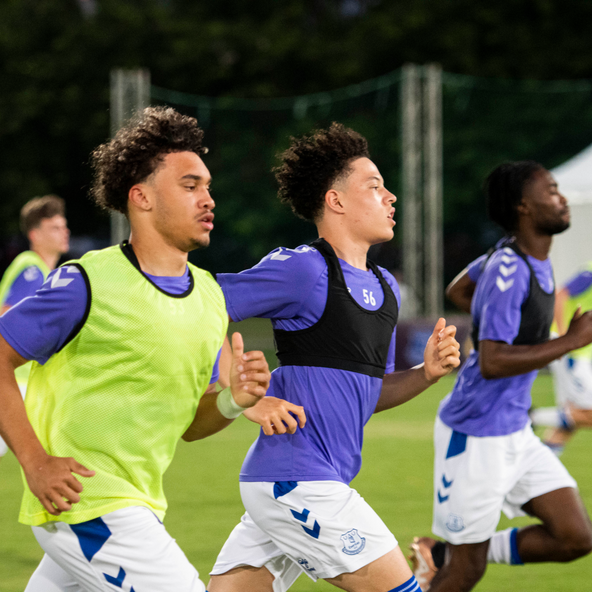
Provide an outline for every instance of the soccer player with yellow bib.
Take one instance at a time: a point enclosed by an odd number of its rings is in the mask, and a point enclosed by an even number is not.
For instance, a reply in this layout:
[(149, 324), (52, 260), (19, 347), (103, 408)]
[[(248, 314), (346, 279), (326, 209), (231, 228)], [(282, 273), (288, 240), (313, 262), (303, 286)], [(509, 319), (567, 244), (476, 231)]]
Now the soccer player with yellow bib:
[[(162, 525), (166, 504), (161, 479), (172, 459), (179, 438), (195, 440), (219, 431), (266, 393), (270, 373), (262, 352), (243, 353), (242, 337), (235, 333), (229, 387), (217, 394), (218, 360), (228, 324), (223, 294), (211, 275), (187, 262), (189, 251), (208, 245), (213, 223), (214, 202), (209, 194), (210, 174), (201, 157), (203, 133), (194, 119), (165, 108), (147, 108), (140, 118), (121, 130), (113, 140), (97, 148), (92, 155), (95, 177), (92, 194), (100, 206), (127, 214), (131, 228), (131, 239), (117, 246), (91, 252), (51, 273), (36, 296), (20, 303), (0, 318), (0, 432), (22, 465), (25, 489), (19, 520), (31, 526), (46, 555), (26, 587), (28, 592), (129, 590), (159, 592), (203, 592), (205, 588), (196, 571)], [(34, 360), (25, 405), (21, 399), (13, 371), (28, 360)], [(26, 319), (28, 331), (16, 332)]]
[[(24, 205), (20, 213), (20, 226), (30, 245), (30, 249), (21, 253), (14, 259), (6, 270), (0, 282), (0, 315), (25, 298), (32, 296), (41, 287), (50, 271), (54, 269), (61, 255), (65, 254), (69, 248), (69, 232), (66, 221), (64, 200), (54, 195), (48, 195), (41, 197), (33, 198)], [(15, 374), (20, 391), (24, 397), (31, 368), (31, 362), (17, 368)], [(0, 459), (7, 451), (6, 445), (0, 437)], [(19, 332), (27, 331), (27, 326), (19, 327)]]

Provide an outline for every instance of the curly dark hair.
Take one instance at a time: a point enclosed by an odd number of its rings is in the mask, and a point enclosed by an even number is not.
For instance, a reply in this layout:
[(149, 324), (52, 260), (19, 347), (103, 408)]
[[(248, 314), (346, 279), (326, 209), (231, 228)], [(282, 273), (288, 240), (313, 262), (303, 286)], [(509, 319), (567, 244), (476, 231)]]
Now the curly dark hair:
[(291, 146), (278, 156), (282, 163), (273, 169), (279, 185), (278, 195), (281, 201), (290, 205), (295, 214), (306, 220), (314, 222), (322, 216), (325, 194), (332, 187), (336, 180), (350, 173), (352, 161), (362, 157), (369, 157), (367, 141), (362, 135), (334, 121), (329, 128), (316, 130), (309, 135), (298, 138), (291, 137)]
[(543, 165), (535, 161), (529, 160), (503, 163), (494, 169), (487, 178), (484, 185), (488, 215), (490, 219), (498, 224), (509, 234), (517, 230), (518, 222), (517, 206), (521, 203), (524, 189), (535, 173), (540, 170), (544, 170)]
[(91, 194), (97, 204), (105, 209), (118, 211), (127, 215), (128, 207), (128, 192), (133, 185), (144, 180), (154, 172), (167, 153), (190, 151), (200, 155), (206, 153), (207, 149), (202, 146), (203, 132), (199, 127), (196, 119), (179, 113), (172, 108), (160, 107), (148, 107), (125, 126), (120, 129), (112, 140), (97, 147), (91, 154), (91, 164), (94, 173)]

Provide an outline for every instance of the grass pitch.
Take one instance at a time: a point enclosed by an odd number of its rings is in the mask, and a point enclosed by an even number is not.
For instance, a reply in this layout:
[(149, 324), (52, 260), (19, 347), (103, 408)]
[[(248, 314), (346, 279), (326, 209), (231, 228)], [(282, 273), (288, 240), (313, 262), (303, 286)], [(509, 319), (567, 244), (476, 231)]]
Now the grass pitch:
[[(359, 491), (389, 526), (405, 551), (414, 535), (430, 534), (432, 503), (432, 428), (438, 404), (451, 388), (453, 380), (449, 377), (404, 406), (375, 415), (366, 427), (362, 470), (352, 485)], [(243, 512), (238, 489), (238, 474), (243, 458), (258, 432), (258, 427), (241, 417), (231, 427), (208, 439), (190, 444), (181, 442), (174, 460), (165, 477), (165, 486), (170, 507), (164, 524), (208, 584), (208, 574), (223, 543)], [(17, 518), (22, 488), (18, 466), (10, 452), (0, 464), (0, 592), (21, 592), (43, 555), (28, 526), (18, 525)], [(543, 564), (515, 567), (492, 565), (476, 588), (480, 592), (518, 591), (523, 592), (579, 591), (590, 589), (592, 578), (592, 555), (570, 564)], [(592, 510), (592, 474), (589, 461), (592, 450), (592, 431), (580, 431), (568, 446), (562, 460), (577, 481), (586, 506)], [(541, 375), (534, 384), (533, 401), (538, 406), (553, 404), (552, 384), (549, 375)], [(265, 330), (258, 324), (241, 324), (248, 349), (265, 348), (268, 344)], [(290, 591), (307, 592), (337, 589), (323, 582), (315, 584), (303, 574)], [(499, 528), (530, 523), (530, 519), (508, 520), (502, 516)]]

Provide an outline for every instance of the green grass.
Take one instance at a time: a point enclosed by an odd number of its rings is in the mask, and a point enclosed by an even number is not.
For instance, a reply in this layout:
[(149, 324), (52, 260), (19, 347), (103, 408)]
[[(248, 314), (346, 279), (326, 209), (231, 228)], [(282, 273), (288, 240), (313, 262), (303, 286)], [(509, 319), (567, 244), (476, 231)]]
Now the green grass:
[[(432, 427), (438, 403), (451, 387), (453, 379), (446, 379), (410, 403), (373, 417), (366, 428), (363, 468), (353, 485), (375, 509), (397, 537), (402, 547), (406, 548), (413, 536), (429, 534), (431, 525), (432, 483)], [(207, 574), (226, 538), (243, 512), (238, 489), (238, 473), (243, 459), (258, 430), (244, 418), (240, 418), (230, 428), (206, 440), (190, 444), (180, 442), (175, 459), (165, 477), (165, 489), (170, 504), (165, 524), (207, 584)], [(17, 463), (10, 452), (0, 464), (0, 592), (23, 591), (42, 554), (29, 528), (16, 523), (22, 488)], [(538, 592), (589, 590), (592, 579), (592, 555), (568, 565), (544, 564), (519, 567), (491, 566), (476, 590), (483, 592), (513, 591)], [(575, 436), (561, 459), (578, 482), (582, 496), (588, 507), (592, 509), (592, 476), (589, 459), (592, 451), (592, 431), (582, 431)], [(258, 323), (242, 323), (237, 327), (244, 334), (248, 348), (270, 348), (267, 333)], [(536, 405), (551, 405), (553, 400), (550, 376), (542, 375), (535, 382), (533, 397)], [(290, 591), (297, 592), (336, 590), (323, 581), (315, 585), (302, 575)], [(509, 521), (503, 516), (499, 528), (528, 523), (528, 519)]]

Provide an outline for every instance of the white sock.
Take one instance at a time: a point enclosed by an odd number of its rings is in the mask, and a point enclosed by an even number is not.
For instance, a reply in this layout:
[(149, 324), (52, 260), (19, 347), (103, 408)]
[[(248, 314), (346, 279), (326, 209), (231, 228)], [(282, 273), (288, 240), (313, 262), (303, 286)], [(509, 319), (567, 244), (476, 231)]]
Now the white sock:
[(560, 427), (562, 424), (560, 417), (559, 407), (542, 407), (533, 409), (530, 413), (530, 417), (533, 427), (537, 427), (542, 426), (556, 428)]
[(513, 565), (521, 565), (522, 561), (518, 554), (516, 540), (517, 528), (509, 528), (505, 530), (496, 532), (490, 540), (487, 558), (487, 563), (493, 563)]

